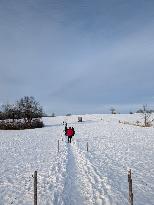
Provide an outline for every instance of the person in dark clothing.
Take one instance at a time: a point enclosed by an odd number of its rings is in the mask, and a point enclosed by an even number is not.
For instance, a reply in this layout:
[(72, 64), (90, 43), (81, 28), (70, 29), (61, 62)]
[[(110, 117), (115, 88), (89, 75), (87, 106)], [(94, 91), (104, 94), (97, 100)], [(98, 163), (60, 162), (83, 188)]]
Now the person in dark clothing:
[(67, 127), (67, 123), (65, 123), (65, 128), (64, 132), (65, 130), (65, 134), (66, 136)]
[(68, 136), (68, 143), (71, 143), (72, 137), (73, 135), (74, 137), (75, 132), (73, 127), (71, 128), (70, 126), (66, 131), (66, 136)]

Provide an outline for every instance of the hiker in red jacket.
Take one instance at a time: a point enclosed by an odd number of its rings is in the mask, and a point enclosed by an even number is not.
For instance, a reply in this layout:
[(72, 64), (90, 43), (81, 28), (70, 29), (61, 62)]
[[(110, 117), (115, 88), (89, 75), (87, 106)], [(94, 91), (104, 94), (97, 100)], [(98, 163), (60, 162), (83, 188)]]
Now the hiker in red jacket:
[(70, 127), (68, 128), (67, 128), (66, 132), (66, 136), (68, 136), (68, 143), (71, 143), (72, 137), (73, 135), (74, 137), (75, 132), (73, 126), (72, 128)]

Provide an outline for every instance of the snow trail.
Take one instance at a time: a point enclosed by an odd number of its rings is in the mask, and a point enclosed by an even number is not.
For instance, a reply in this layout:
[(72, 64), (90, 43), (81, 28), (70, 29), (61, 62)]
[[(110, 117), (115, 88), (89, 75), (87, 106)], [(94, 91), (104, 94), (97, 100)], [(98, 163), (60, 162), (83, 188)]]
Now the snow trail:
[[(39, 201), (40, 204), (55, 205), (79, 205), (77, 204), (84, 205), (82, 196), (78, 182), (78, 172), (77, 168), (76, 163), (72, 149), (72, 144), (68, 144), (68, 143), (63, 141), (61, 145), (62, 151), (58, 152), (53, 164), (52, 165), (49, 170), (48, 175), (39, 175), (39, 185), (38, 190), (42, 190), (37, 194), (40, 196)], [(46, 203), (43, 202), (46, 201)]]
[[(75, 128), (76, 134), (73, 140), (73, 143), (69, 144), (64, 140), (62, 142), (64, 126), (62, 124), (66, 117), (62, 116), (53, 118), (44, 118), (45, 127), (41, 129), (12, 131), (4, 131), (0, 130), (0, 162), (1, 166), (0, 173), (0, 205), (29, 205), (33, 204), (33, 180), (32, 175), (36, 169), (38, 172), (38, 204), (45, 205), (99, 205), (121, 205), (128, 204), (128, 191), (127, 168), (132, 168), (134, 201), (136, 205), (154, 205), (154, 197), (153, 193), (154, 189), (154, 137), (154, 128), (144, 128), (121, 124), (117, 120), (130, 120), (134, 121), (139, 118), (135, 115), (85, 115), (83, 117), (85, 122), (81, 123), (77, 123), (77, 116), (71, 116), (67, 119), (69, 124)], [(57, 151), (57, 140), (60, 140), (60, 152)], [(86, 144), (87, 140), (89, 144), (89, 152), (86, 152)]]
[(71, 144), (67, 144), (67, 152), (68, 150), (67, 158), (66, 171), (67, 175), (65, 179), (64, 190), (64, 194), (63, 192), (64, 198), (64, 204), (67, 205), (76, 205), (80, 204), (81, 205), (83, 204), (83, 200), (81, 196), (81, 194), (79, 188), (77, 177), (77, 169), (74, 156), (72, 151), (72, 147)]
[(39, 204), (50, 205), (63, 205), (63, 198), (62, 193), (64, 189), (64, 182), (66, 177), (66, 173), (67, 155), (67, 151), (66, 146), (63, 146), (63, 149), (58, 153), (57, 151), (57, 155), (54, 159), (54, 161), (50, 167), (48, 173), (39, 173), (38, 178), (39, 183), (37, 184), (39, 185), (38, 190), (40, 190), (40, 193), (38, 193), (38, 196), (42, 196), (39, 199)]
[(77, 177), (80, 182), (80, 189), (85, 201), (85, 204), (107, 205), (114, 205), (117, 203), (113, 202), (113, 201), (111, 196), (109, 196), (114, 194), (111, 191), (111, 186), (108, 184), (107, 179), (107, 178), (102, 176), (102, 173), (99, 173), (99, 172), (91, 163), (83, 152), (77, 148), (76, 144), (73, 144), (73, 153), (76, 161), (76, 165), (78, 169), (78, 177)]

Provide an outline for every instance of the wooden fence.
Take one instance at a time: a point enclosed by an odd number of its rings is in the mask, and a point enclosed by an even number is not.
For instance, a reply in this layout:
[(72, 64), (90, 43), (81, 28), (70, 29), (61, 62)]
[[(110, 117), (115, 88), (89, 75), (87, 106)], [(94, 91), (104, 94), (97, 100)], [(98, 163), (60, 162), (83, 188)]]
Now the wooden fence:
[[(129, 205), (133, 205), (133, 198), (132, 183), (132, 175), (131, 168), (128, 172), (128, 199)], [(35, 170), (34, 175), (32, 175), (34, 179), (34, 205), (37, 205), (37, 170), (36, 172)], [(89, 145), (87, 141), (86, 146), (86, 150), (88, 153), (89, 149)], [(58, 154), (60, 151), (60, 142), (58, 139)]]
[(132, 176), (131, 170), (131, 168), (128, 172), (128, 181), (129, 187), (128, 185), (129, 189), (128, 195), (129, 205), (133, 205), (133, 198), (132, 185), (132, 181), (131, 174)]

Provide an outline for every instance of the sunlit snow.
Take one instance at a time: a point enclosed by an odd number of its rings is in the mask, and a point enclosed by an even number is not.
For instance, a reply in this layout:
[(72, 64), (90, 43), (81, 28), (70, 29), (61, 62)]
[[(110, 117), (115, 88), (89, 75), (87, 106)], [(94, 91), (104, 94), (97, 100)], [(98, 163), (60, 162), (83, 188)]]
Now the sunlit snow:
[[(0, 131), (0, 205), (33, 205), (33, 174), (36, 169), (38, 172), (38, 205), (90, 205), (94, 204), (99, 205), (128, 205), (128, 187), (127, 172), (130, 167), (132, 169), (132, 173), (134, 200), (134, 205), (154, 205), (154, 127), (146, 128), (119, 123), (119, 120), (124, 121), (135, 122), (141, 120), (139, 115), (124, 115), (83, 115), (83, 122), (79, 123), (77, 121), (78, 116), (64, 116), (49, 118), (44, 118), (45, 127), (41, 129), (26, 130), (18, 131)], [(69, 126), (74, 126), (76, 133), (71, 144), (67, 143), (64, 133), (64, 128), (63, 121), (67, 122)], [(60, 143), (60, 149), (59, 154), (57, 149), (58, 139)], [(87, 141), (89, 146), (89, 152), (86, 151)]]

